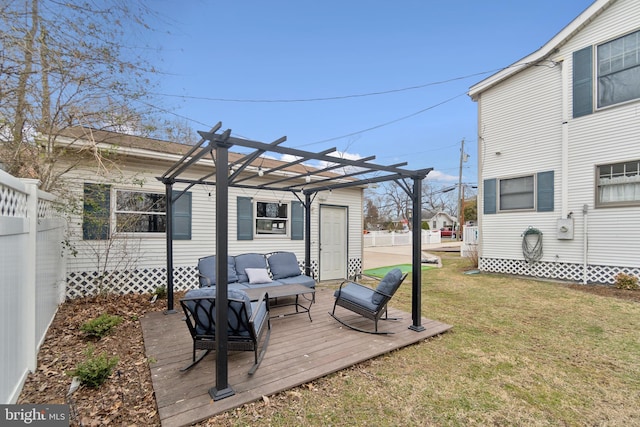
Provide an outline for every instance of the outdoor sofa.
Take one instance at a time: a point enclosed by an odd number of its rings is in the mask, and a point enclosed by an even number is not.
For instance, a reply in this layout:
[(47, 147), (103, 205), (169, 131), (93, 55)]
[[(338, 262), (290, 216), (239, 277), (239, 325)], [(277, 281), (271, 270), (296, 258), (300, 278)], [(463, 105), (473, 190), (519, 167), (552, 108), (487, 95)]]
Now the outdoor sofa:
[[(279, 251), (266, 254), (254, 253), (247, 253), (234, 256), (228, 256), (227, 261), (228, 289), (233, 290), (241, 290), (290, 284), (299, 284), (314, 289), (316, 284), (315, 279), (302, 273), (296, 255), (292, 252)], [(198, 259), (198, 275), (200, 287), (216, 286), (216, 256), (212, 255)]]

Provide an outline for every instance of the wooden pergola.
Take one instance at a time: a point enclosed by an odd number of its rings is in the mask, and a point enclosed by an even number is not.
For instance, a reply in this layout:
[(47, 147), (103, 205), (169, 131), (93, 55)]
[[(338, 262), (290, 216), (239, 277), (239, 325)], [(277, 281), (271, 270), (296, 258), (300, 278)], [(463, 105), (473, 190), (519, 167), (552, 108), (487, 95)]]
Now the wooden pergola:
[[(174, 313), (172, 211), (174, 202), (192, 187), (199, 184), (216, 186), (216, 263), (217, 277), (216, 298), (218, 307), (227, 307), (228, 276), (226, 262), (228, 254), (228, 187), (290, 192), (301, 202), (304, 208), (305, 274), (311, 275), (311, 205), (319, 192), (391, 181), (396, 182), (407, 194), (411, 201), (414, 214), (412, 218), (413, 239), (412, 246), (412, 323), (408, 329), (422, 332), (421, 317), (421, 205), (422, 181), (433, 168), (412, 171), (401, 168), (407, 162), (387, 166), (370, 163), (376, 156), (354, 160), (329, 155), (338, 151), (335, 147), (317, 153), (281, 146), (287, 137), (280, 138), (270, 144), (231, 137), (231, 129), (218, 133), (223, 124), (219, 123), (208, 132), (199, 131), (202, 139), (158, 179), (165, 184), (167, 204), (166, 211), (167, 222), (166, 233), (167, 259), (167, 313)], [(226, 328), (218, 328), (216, 340), (216, 385), (208, 392), (215, 401), (233, 395), (234, 391), (228, 383), (228, 338)], [(201, 159), (211, 156), (216, 169), (198, 179), (185, 179), (180, 176)], [(269, 153), (294, 156), (296, 160), (265, 170), (258, 169), (255, 164), (258, 158)], [(296, 173), (286, 173), (294, 166), (311, 160), (326, 162), (326, 168)], [(229, 149), (234, 146), (244, 147), (254, 151), (233, 162), (229, 162)], [(227, 324), (228, 314), (226, 310), (216, 310), (216, 324), (221, 325)], [(174, 184), (185, 184), (186, 188), (174, 195)], [(347, 167), (351, 172), (340, 174), (327, 172)]]

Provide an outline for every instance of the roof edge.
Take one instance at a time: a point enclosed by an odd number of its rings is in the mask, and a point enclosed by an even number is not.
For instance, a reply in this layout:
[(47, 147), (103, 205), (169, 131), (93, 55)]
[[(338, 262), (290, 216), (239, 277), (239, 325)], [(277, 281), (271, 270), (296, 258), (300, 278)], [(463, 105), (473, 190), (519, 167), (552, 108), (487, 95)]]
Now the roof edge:
[(537, 50), (489, 77), (477, 83), (470, 88), (467, 94), (476, 102), (481, 93), (523, 70), (528, 68), (547, 58), (568, 41), (571, 37), (594, 19), (607, 8), (617, 0), (595, 0), (592, 4), (566, 26), (551, 39)]

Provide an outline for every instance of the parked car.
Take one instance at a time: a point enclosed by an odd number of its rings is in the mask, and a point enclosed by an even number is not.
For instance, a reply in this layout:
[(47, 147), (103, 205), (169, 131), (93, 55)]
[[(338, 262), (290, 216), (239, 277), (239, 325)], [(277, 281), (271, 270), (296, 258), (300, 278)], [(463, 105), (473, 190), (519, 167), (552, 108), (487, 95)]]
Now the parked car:
[(456, 230), (452, 230), (454, 229), (451, 227), (444, 227), (440, 229), (441, 235), (441, 237), (446, 237), (455, 238), (456, 236)]

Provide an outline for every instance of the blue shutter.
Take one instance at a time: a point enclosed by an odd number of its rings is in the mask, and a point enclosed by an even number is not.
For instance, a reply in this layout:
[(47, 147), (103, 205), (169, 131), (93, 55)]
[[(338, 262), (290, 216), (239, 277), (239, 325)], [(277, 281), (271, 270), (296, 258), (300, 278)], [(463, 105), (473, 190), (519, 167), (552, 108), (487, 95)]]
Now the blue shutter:
[(541, 172), (537, 174), (537, 212), (549, 212), (554, 210), (554, 171), (550, 171), (546, 172)]
[(84, 183), (83, 224), (82, 222), (83, 236), (83, 240), (106, 240), (110, 238), (110, 185), (102, 184)]
[(293, 201), (291, 205), (291, 240), (304, 240), (304, 209), (302, 203), (298, 201)]
[(592, 62), (593, 48), (590, 46), (573, 53), (573, 117), (575, 118), (593, 113), (593, 69)]
[(253, 240), (253, 206), (251, 197), (237, 197), (237, 240)]
[[(191, 240), (192, 199), (192, 195), (189, 191), (180, 196), (177, 200), (174, 201), (172, 208), (172, 238), (175, 240)], [(172, 197), (175, 198), (182, 192), (180, 191), (174, 191)]]
[(497, 197), (496, 190), (496, 178), (484, 180), (483, 191), (483, 210), (484, 214), (495, 214), (497, 210), (496, 201)]

